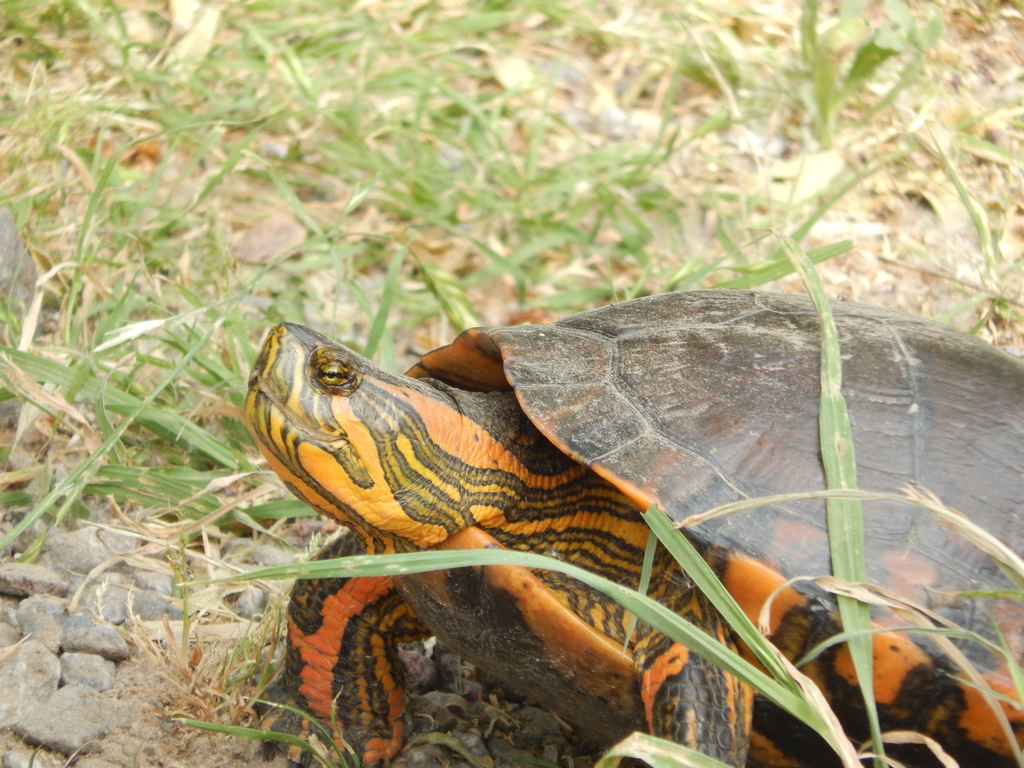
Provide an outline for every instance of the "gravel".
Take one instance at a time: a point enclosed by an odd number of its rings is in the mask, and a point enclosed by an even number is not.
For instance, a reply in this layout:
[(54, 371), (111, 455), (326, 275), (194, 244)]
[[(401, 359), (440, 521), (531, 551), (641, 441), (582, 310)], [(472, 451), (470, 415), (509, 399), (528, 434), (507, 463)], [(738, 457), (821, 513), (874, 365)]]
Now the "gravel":
[[(50, 535), (37, 564), (0, 562), (0, 751), (3, 768), (24, 767), (37, 747), (34, 766), (63, 766), (66, 756), (77, 755), (79, 768), (103, 768), (137, 758), (140, 765), (243, 766), (250, 768), (274, 768), (288, 764), (278, 752), (261, 761), (259, 747), (244, 741), (231, 752), (233, 740), (217, 733), (217, 747), (198, 754), (188, 747), (198, 734), (167, 716), (180, 714), (152, 684), (165, 676), (154, 656), (139, 651), (138, 634), (128, 630), (130, 617), (161, 626), (166, 619), (181, 619), (181, 604), (172, 598), (173, 584), (168, 574), (129, 565), (130, 537), (86, 527)], [(472, 768), (471, 760), (498, 768), (541, 759), (564, 765), (570, 758), (576, 768), (589, 768), (591, 757), (572, 743), (557, 720), (546, 712), (506, 696), (502, 690), (474, 678), (473, 669), (458, 656), (428, 641), (403, 648), (399, 654), (407, 676), (406, 747), (392, 763), (393, 768)], [(255, 584), (226, 593), (226, 603), (242, 618), (257, 620), (271, 605), (269, 592)], [(232, 558), (245, 552), (244, 565), (280, 564), (292, 558), (284, 547), (244, 545), (240, 540), (231, 549)], [(175, 763), (162, 758), (176, 749), (184, 756)], [(133, 685), (141, 669), (148, 669), (143, 686)], [(216, 749), (239, 755), (224, 761)], [(220, 664), (227, 654), (222, 651), (210, 661)], [(205, 719), (224, 719), (211, 711)]]

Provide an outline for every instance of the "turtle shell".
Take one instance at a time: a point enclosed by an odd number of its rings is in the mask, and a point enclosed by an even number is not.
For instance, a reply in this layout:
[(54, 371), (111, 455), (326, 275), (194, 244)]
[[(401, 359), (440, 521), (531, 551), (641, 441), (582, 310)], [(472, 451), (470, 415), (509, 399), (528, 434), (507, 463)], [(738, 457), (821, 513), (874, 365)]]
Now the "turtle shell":
[[(578, 314), (543, 326), (476, 329), (428, 355), (409, 373), (484, 391), (512, 388), (529, 419), (558, 447), (618, 485), (643, 508), (656, 503), (676, 522), (731, 502), (826, 488), (819, 446), (820, 325), (808, 297), (760, 292), (708, 290), (654, 296)], [(1019, 555), (1024, 547), (1024, 363), (976, 339), (927, 320), (851, 302), (832, 303), (843, 360), (843, 391), (850, 417), (860, 490), (894, 493), (909, 488), (959, 512)], [(1024, 641), (1024, 612), (1017, 603), (992, 597), (967, 597), (961, 593), (1019, 588), (988, 552), (922, 507), (892, 500), (869, 500), (863, 506), (868, 581), (947, 620), (994, 640), (996, 624), (1019, 659)], [(705, 552), (723, 551), (726, 558), (764, 565), (725, 580), (732, 593), (755, 620), (765, 598), (788, 579), (831, 574), (824, 502), (821, 498), (789, 501), (703, 520), (686, 531)], [(961, 647), (983, 673), (1000, 667), (999, 659), (976, 642)], [(907, 620), (876, 611), (876, 622), (903, 627)], [(803, 582), (794, 588), (806, 596), (822, 590)], [(969, 740), (985, 740), (967, 726)]]

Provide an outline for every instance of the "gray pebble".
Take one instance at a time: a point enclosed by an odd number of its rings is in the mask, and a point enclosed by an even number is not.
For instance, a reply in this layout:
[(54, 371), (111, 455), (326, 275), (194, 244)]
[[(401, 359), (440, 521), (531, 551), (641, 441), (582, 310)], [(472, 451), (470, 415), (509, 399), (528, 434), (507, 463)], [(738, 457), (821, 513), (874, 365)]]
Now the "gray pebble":
[(454, 731), (451, 735), (458, 740), (462, 747), (470, 754), (476, 757), (488, 757), (489, 753), (485, 744), (481, 736), (476, 731)]
[(98, 538), (110, 553), (115, 554), (127, 554), (135, 551), (139, 549), (140, 541), (139, 537), (130, 534), (112, 530), (102, 530), (97, 533)]
[(401, 752), (408, 768), (444, 768), (450, 764), (450, 754), (439, 746), (430, 744), (412, 746)]
[(122, 584), (125, 579), (118, 574), (104, 574), (103, 580), (87, 587), (83, 594), (81, 605), (86, 612), (98, 617), (108, 624), (119, 625), (126, 620), (129, 614), (129, 602), (131, 595), (131, 590)]
[(68, 755), (76, 752), (85, 753), (95, 747), (96, 741), (104, 736), (107, 731), (102, 705), (102, 700), (96, 691), (73, 685), (66, 685), (21, 715), (14, 725), (15, 731), (29, 744), (43, 747)]
[(0, 593), (18, 596), (28, 596), (36, 594), (51, 594), (63, 597), (68, 593), (68, 583), (58, 572), (37, 564), (12, 562), (0, 564)]
[(115, 668), (115, 663), (95, 654), (69, 652), (63, 654), (60, 658), (61, 672), (61, 682), (65, 685), (74, 685), (98, 691), (104, 691), (113, 688)]
[(462, 661), (459, 655), (437, 646), (434, 652), (434, 658), (438, 668), (441, 689), (462, 693), (464, 678)]
[(250, 559), (254, 548), (254, 542), (252, 538), (239, 536), (228, 540), (221, 545), (221, 556), (226, 560), (230, 560), (236, 562), (240, 562)]
[(10, 646), (14, 644), (23, 637), (19, 628), (5, 622), (0, 622), (0, 649)]
[(151, 590), (134, 590), (131, 598), (133, 611), (142, 621), (149, 621), (160, 620), (165, 616), (173, 618), (177, 615), (180, 619), (180, 608), (167, 597)]
[(631, 133), (631, 117), (628, 111), (618, 107), (610, 107), (600, 111), (595, 119), (594, 124), (597, 131), (613, 139), (622, 139)]
[(490, 754), (494, 759), (497, 766), (514, 766), (518, 768), (517, 764), (536, 764), (536, 757), (526, 750), (516, 747), (504, 738), (498, 737), (492, 737), (486, 741)]
[(173, 594), (174, 580), (171, 574), (159, 572), (139, 570), (133, 574), (134, 583), (137, 588), (145, 590), (150, 590), (165, 596), (170, 596)]
[(106, 624), (96, 624), (85, 627), (78, 627), (65, 632), (62, 643), (65, 652), (75, 652), (89, 654), (95, 654), (111, 661), (122, 661), (129, 658), (129, 649), (127, 643), (114, 627)]
[(547, 744), (565, 744), (566, 742), (561, 726), (555, 718), (548, 712), (539, 708), (526, 706), (521, 709), (517, 716), (521, 724), (521, 736), (528, 745), (541, 751)]
[(0, 595), (0, 623), (7, 623), (13, 626), (17, 626), (16, 610), (22, 601), (13, 597)]
[(39, 559), (40, 564), (62, 571), (84, 576), (94, 568), (110, 559), (111, 553), (101, 541), (95, 528), (87, 527), (72, 532), (54, 531), (49, 536)]
[(4, 692), (0, 699), (0, 728), (9, 727), (16, 722), (21, 713), (29, 709), (42, 698), (46, 698), (57, 690), (60, 674), (60, 664), (55, 654), (39, 641), (29, 639), (6, 655), (0, 658), (0, 691)]
[[(43, 752), (26, 750), (15, 750), (3, 755), (2, 768), (62, 768), (65, 762)], [(80, 768), (83, 763), (78, 763), (76, 768)]]
[(80, 629), (92, 627), (95, 623), (91, 615), (86, 611), (80, 609), (72, 614), (65, 615), (61, 621), (63, 632), (62, 644), (70, 632)]
[(563, 753), (569, 749), (568, 743), (563, 741), (561, 744), (554, 742), (545, 743), (541, 752), (541, 759), (553, 764), (560, 764), (560, 758)]
[(63, 599), (46, 596), (36, 595), (22, 601), (16, 612), (18, 624), (22, 634), (30, 637), (44, 644), (50, 651), (55, 653), (59, 649), (63, 631), (63, 623), (66, 617)]
[(250, 585), (246, 585), (237, 595), (233, 606), (236, 613), (243, 618), (249, 620), (253, 620), (259, 618), (262, 614), (267, 602), (267, 594), (263, 589)]
[(252, 558), (255, 563), (261, 566), (265, 567), (291, 564), (293, 560), (292, 556), (278, 547), (272, 545), (264, 544), (257, 547), (253, 553)]

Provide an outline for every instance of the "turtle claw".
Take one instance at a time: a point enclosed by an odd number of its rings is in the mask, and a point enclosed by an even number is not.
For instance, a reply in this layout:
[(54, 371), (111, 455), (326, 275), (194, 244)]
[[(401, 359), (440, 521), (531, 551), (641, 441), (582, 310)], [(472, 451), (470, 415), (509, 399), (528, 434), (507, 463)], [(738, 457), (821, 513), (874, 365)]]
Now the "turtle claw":
[[(282, 674), (266, 692), (264, 701), (256, 706), (261, 717), (260, 728), (269, 734), (285, 734), (303, 742), (306, 746), (271, 737), (263, 741), (262, 756), (270, 760), (276, 752), (284, 752), (290, 764), (304, 768), (317, 764), (316, 758), (323, 755), (333, 763), (364, 768), (379, 768), (388, 766), (397, 752), (400, 739), (395, 733), (396, 724), (389, 724), (381, 734), (374, 733), (373, 729), (349, 731), (336, 722), (333, 726), (306, 713), (302, 699), (289, 690), (288, 677)], [(403, 729), (400, 721), (397, 725), (399, 735)]]
[[(309, 717), (302, 714), (300, 702), (290, 693), (284, 676), (279, 676), (267, 691), (265, 700), (257, 705), (257, 712), (261, 715), (260, 729), (268, 733), (285, 734), (295, 737), (308, 743), (317, 729)], [(286, 742), (269, 738), (262, 742), (262, 752), (264, 759), (271, 759), (276, 752), (282, 751), (286, 752), (289, 763), (304, 768), (310, 764), (312, 756), (310, 751)]]

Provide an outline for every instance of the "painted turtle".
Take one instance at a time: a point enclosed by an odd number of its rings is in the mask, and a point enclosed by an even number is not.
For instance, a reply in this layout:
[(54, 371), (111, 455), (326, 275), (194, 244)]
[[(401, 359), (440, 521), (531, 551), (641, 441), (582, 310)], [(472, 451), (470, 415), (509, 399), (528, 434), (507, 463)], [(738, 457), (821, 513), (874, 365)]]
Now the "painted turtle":
[[(425, 357), (406, 377), (390, 374), (313, 330), (285, 323), (271, 330), (252, 372), (245, 417), (266, 459), (294, 494), (353, 532), (319, 556), (492, 546), (548, 553), (635, 586), (647, 537), (642, 511), (655, 502), (675, 521), (735, 500), (824, 488), (819, 446), (819, 323), (807, 297), (757, 292), (710, 290), (654, 296), (581, 313), (547, 325), (471, 330)], [(338, 730), (368, 765), (389, 760), (401, 745), (403, 698), (395, 644), (431, 634), (586, 731), (612, 739), (637, 727), (695, 747), (732, 765), (820, 766), (833, 764), (821, 741), (774, 707), (704, 660), (642, 623), (622, 653), (629, 616), (604, 596), (556, 572), (489, 566), (414, 576), (299, 581), (289, 605), (289, 650), (282, 683), (294, 701)], [(861, 489), (894, 492), (909, 485), (964, 513), (1016, 553), (1024, 552), (1024, 363), (982, 342), (922, 319), (846, 301), (834, 306)], [(1024, 726), (1005, 661), (985, 643), (903, 632), (907, 618), (873, 608), (875, 693), (883, 730), (918, 730), (936, 739), (964, 766), (1015, 766)], [(770, 638), (793, 661), (840, 629), (833, 597), (815, 582), (790, 578), (830, 574), (823, 501), (790, 501), (707, 520), (685, 531), (753, 620), (770, 597)], [(864, 502), (868, 581), (998, 645), (1000, 634), (1015, 659), (1024, 656), (1024, 608), (1004, 595), (972, 594), (1016, 587), (993, 558), (920, 507), (892, 501)], [(866, 736), (864, 709), (847, 648), (836, 643), (804, 666), (853, 736)], [(731, 633), (673, 560), (659, 549), (649, 593), (728, 643)], [(985, 696), (960, 665), (965, 657), (999, 697)]]

